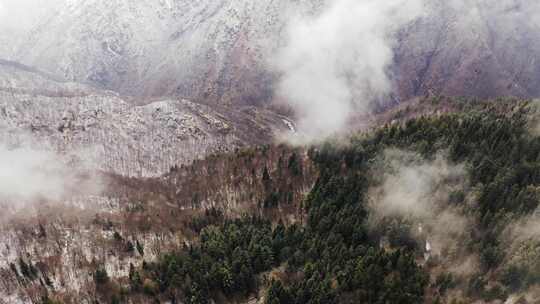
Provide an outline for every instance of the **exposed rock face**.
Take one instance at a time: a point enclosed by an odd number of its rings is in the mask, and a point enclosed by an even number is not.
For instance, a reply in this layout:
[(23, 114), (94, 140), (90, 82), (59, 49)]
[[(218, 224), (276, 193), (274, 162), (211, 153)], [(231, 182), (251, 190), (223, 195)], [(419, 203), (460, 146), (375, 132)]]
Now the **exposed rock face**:
[(59, 152), (65, 155), (69, 161), (90, 169), (96, 169), (131, 176), (153, 176), (165, 173), (171, 166), (185, 164), (214, 152), (225, 151), (249, 144), (257, 144), (269, 142), (275, 132), (287, 131), (289, 127), (285, 118), (267, 111), (253, 108), (223, 109), (196, 104), (182, 99), (165, 99), (138, 106), (131, 103), (111, 92), (101, 91), (77, 84), (58, 82), (31, 70), (21, 70), (11, 65), (0, 65), (0, 86), (12, 86), (0, 90), (0, 138), (5, 145), (28, 145)]

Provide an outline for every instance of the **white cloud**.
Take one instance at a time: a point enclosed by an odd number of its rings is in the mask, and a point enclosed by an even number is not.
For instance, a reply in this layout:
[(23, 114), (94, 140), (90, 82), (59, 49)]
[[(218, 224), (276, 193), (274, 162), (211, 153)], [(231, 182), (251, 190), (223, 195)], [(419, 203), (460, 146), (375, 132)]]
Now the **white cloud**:
[(397, 30), (420, 16), (424, 10), (422, 0), (337, 0), (330, 4), (320, 15), (310, 18), (299, 18), (291, 22), (288, 27), (288, 38), (286, 46), (280, 49), (276, 56), (271, 60), (271, 64), (281, 75), (278, 92), (295, 110), (299, 118), (298, 124), (300, 136), (308, 141), (321, 140), (328, 136), (345, 128), (350, 115), (354, 111), (366, 112), (371, 102), (391, 91), (391, 83), (386, 71), (393, 60), (393, 48)]
[(0, 144), (0, 197), (12, 199), (24, 199), (24, 200), (37, 198), (58, 199), (63, 195), (66, 188), (65, 178), (69, 172), (68, 168), (60, 161), (59, 157), (52, 152), (48, 151), (40, 151), (29, 148), (11, 148)]
[(468, 231), (474, 224), (463, 212), (463, 206), (449, 203), (450, 193), (457, 190), (465, 191), (468, 186), (468, 177), (464, 165), (450, 163), (443, 154), (438, 154), (434, 160), (426, 160), (415, 153), (398, 150), (388, 150), (379, 156), (379, 160), (373, 172), (373, 176), (380, 179), (378, 185), (370, 189), (370, 200), (369, 207), (372, 213), (370, 220), (372, 226), (375, 230), (380, 229), (382, 220), (389, 218), (404, 218), (415, 224), (414, 229), (410, 233), (420, 239), (429, 241), (432, 252), (438, 255), (445, 253), (444, 259), (452, 262), (453, 272), (465, 273), (460, 264), (468, 259), (468, 264), (477, 259), (473, 255), (465, 250), (462, 245), (467, 238)]

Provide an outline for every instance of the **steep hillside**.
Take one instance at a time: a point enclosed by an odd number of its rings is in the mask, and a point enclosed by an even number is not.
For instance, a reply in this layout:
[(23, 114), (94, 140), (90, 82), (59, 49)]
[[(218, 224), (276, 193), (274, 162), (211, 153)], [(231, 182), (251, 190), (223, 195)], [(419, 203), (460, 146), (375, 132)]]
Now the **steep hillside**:
[[(177, 96), (203, 102), (244, 105), (263, 104), (273, 99), (275, 81), (280, 77), (271, 71), (268, 62), (285, 40), (287, 27), (293, 16), (319, 14), (324, 2), (319, 0), (281, 1), (266, 0), (255, 3), (246, 0), (186, 1), (136, 1), (132, 0), (86, 1), (65, 1), (53, 15), (43, 19), (35, 29), (25, 34), (0, 36), (0, 41), (6, 45), (5, 50), (0, 49), (0, 56), (32, 66), (70, 81), (88, 82), (100, 87), (135, 96)], [(509, 0), (499, 4), (478, 0), (470, 2), (433, 0), (427, 2), (425, 15), (401, 31), (399, 41), (395, 48), (394, 62), (390, 70), (395, 83), (395, 100), (402, 101), (432, 93), (454, 96), (469, 96), (488, 97), (505, 96), (534, 97), (540, 95), (538, 53), (538, 26), (535, 22), (537, 7), (531, 7), (531, 1)]]
[[(71, 193), (61, 200), (44, 200), (36, 204), (29, 203), (23, 208), (5, 208), (0, 227), (0, 274), (0, 303), (49, 303), (44, 300), (49, 294), (51, 299), (60, 299), (62, 303), (91, 303), (101, 298), (106, 304), (115, 293), (125, 289), (116, 282), (126, 282), (134, 270), (158, 259), (164, 253), (176, 251), (193, 242), (203, 227), (214, 221), (220, 221), (224, 211), (231, 216), (242, 214), (246, 212), (261, 212), (275, 219), (280, 218), (287, 222), (294, 220), (290, 215), (296, 214), (304, 193), (313, 185), (315, 174), (312, 164), (301, 151), (283, 147), (268, 147), (256, 149), (244, 150), (240, 153), (213, 156), (189, 166), (175, 167), (166, 177), (151, 179), (128, 178), (112, 175), (93, 177), (81, 176), (80, 184), (90, 178), (100, 180), (104, 187), (96, 193)], [(148, 296), (133, 294), (131, 298), (132, 303), (148, 303)], [(288, 197), (275, 197), (274, 193), (282, 188), (287, 189)], [(106, 275), (98, 277), (99, 271), (103, 271)], [(6, 206), (12, 206), (13, 202), (7, 202)]]
[(53, 75), (42, 72), (34, 68), (20, 64), (20, 63), (3, 60), (0, 59), (0, 89), (16, 92), (24, 91), (29, 92), (56, 94), (70, 94), (77, 93), (81, 94), (91, 92), (92, 87), (72, 82), (67, 82), (57, 78)]
[(193, 160), (218, 151), (226, 151), (249, 144), (262, 144), (270, 141), (276, 133), (290, 132), (288, 119), (267, 111), (248, 107), (229, 109), (199, 105), (182, 99), (162, 99), (138, 106), (112, 92), (102, 91), (82, 85), (57, 81), (40, 72), (12, 63), (0, 62), (0, 137), (4, 146), (27, 146), (62, 153), (68, 162), (90, 169), (95, 169), (132, 176), (152, 176), (164, 174), (174, 165), (187, 164)]
[(429, 94), (439, 94), (455, 96), (475, 96), (483, 98), (493, 98), (501, 96), (536, 97), (540, 95), (538, 72), (540, 68), (538, 64), (538, 54), (532, 50), (538, 49), (539, 33), (533, 14), (537, 14), (537, 6), (526, 1), (505, 1), (499, 4), (482, 1), (463, 2), (431, 2), (426, 15), (402, 32), (397, 50), (394, 69), (398, 87), (397, 94), (402, 99)]
[[(538, 166), (539, 140), (535, 132), (536, 105), (501, 99), (496, 105), (481, 102), (457, 101), (453, 114), (420, 117), (387, 125), (372, 132), (352, 138), (350, 144), (328, 143), (309, 153), (319, 172), (318, 179), (305, 201), (305, 222), (286, 225), (258, 217), (245, 217), (241, 220), (205, 221), (211, 224), (200, 232), (200, 244), (163, 256), (158, 263), (136, 271), (136, 277), (145, 282), (154, 282), (160, 299), (186, 300), (190, 303), (209, 303), (209, 298), (225, 302), (241, 297), (245, 299), (255, 298), (262, 303), (496, 303), (534, 303), (538, 301), (538, 182)], [(132, 289), (138, 285), (136, 280), (131, 282)]]
[(308, 1), (291, 3), (266, 0), (258, 3), (243, 0), (227, 1), (154, 1), (114, 0), (110, 1), (66, 1), (53, 16), (42, 21), (13, 52), (0, 55), (50, 72), (72, 81), (87, 82), (128, 95), (145, 96), (178, 96), (189, 98), (228, 102), (233, 100), (242, 104), (254, 104), (268, 99), (270, 76), (264, 71), (265, 59), (275, 46), (280, 31), (287, 17), (286, 11), (302, 9)]
[(92, 199), (65, 198), (64, 203), (50, 200), (8, 217), (1, 235), (5, 248), (1, 291), (5, 302), (90, 303), (94, 301), (120, 303), (176, 302), (199, 303), (359, 303), (536, 303), (538, 299), (539, 273), (538, 262), (538, 184), (538, 163), (540, 147), (537, 104), (525, 101), (503, 99), (486, 101), (444, 98), (429, 98), (383, 115), (379, 120), (387, 123), (350, 138), (331, 141), (307, 151), (283, 146), (269, 146), (209, 156), (190, 165), (174, 167), (164, 177), (151, 179), (128, 178), (109, 175), (101, 178), (105, 187)]

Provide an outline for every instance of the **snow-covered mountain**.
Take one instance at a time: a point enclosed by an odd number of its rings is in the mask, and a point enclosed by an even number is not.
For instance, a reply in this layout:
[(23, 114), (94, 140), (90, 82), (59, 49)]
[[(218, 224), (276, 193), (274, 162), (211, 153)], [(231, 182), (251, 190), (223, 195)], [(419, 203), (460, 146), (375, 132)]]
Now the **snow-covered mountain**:
[(68, 82), (57, 78), (53, 75), (42, 72), (34, 68), (17, 63), (0, 59), (0, 88), (12, 92), (19, 91), (48, 93), (49, 94), (64, 94), (78, 92), (79, 94), (84, 93), (88, 93), (95, 89), (90, 86), (74, 82)]
[(97, 169), (132, 176), (150, 176), (163, 174), (175, 165), (185, 164), (211, 153), (233, 149), (240, 146), (268, 142), (276, 132), (287, 131), (289, 127), (285, 118), (267, 111), (250, 107), (241, 107), (233, 110), (196, 104), (184, 99), (161, 99), (142, 105), (136, 105), (115, 93), (94, 89), (88, 86), (51, 79), (45, 74), (24, 66), (8, 62), (0, 62), (0, 142), (8, 146), (29, 146), (61, 153), (67, 161), (91, 169)]
[[(293, 15), (316, 13), (325, 0), (280, 1), (272, 0), (251, 1), (245, 0), (153, 0), (149, 1), (127, 0), (70, 0), (28, 33), (18, 42), (9, 41), (10, 46), (0, 48), (0, 56), (35, 67), (71, 81), (86, 82), (127, 95), (142, 96), (178, 96), (197, 101), (227, 104), (262, 104), (272, 99), (274, 81), (277, 76), (268, 69), (267, 60), (283, 41), (286, 26)], [(485, 97), (504, 95), (540, 96), (540, 55), (535, 51), (540, 37), (537, 24), (530, 22), (533, 18), (523, 13), (532, 9), (517, 0), (507, 0), (500, 4), (491, 4), (481, 0), (470, 2), (433, 0), (427, 2), (429, 12), (422, 18), (402, 31), (391, 72), (396, 83), (396, 96), (399, 101), (430, 92), (439, 92), (450, 95), (474, 95)]]
[(135, 0), (70, 0), (50, 17), (46, 18), (15, 47), (3, 51), (0, 56), (47, 71), (71, 81), (88, 82), (129, 95), (156, 96), (183, 96), (189, 98), (226, 101), (242, 100), (252, 104), (268, 98), (270, 75), (264, 71), (265, 59), (273, 49), (287, 18), (287, 12), (298, 10), (311, 6), (310, 1), (276, 1), (214, 0), (210, 1), (164, 0), (141, 1)]

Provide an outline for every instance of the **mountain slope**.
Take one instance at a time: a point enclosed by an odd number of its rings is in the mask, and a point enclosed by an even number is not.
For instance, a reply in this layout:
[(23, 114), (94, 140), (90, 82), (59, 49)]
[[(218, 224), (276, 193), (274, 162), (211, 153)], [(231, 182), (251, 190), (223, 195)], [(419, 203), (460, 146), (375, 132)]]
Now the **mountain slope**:
[[(311, 0), (289, 2), (267, 0), (256, 3), (244, 0), (224, 1), (136, 1), (132, 0), (86, 1), (67, 1), (53, 16), (43, 19), (37, 27), (13, 46), (2, 52), (1, 56), (33, 66), (71, 81), (86, 82), (125, 94), (137, 96), (179, 96), (198, 101), (227, 104), (263, 104), (273, 99), (273, 87), (277, 76), (268, 68), (268, 61), (283, 42), (286, 27), (292, 16), (316, 14), (321, 10), (323, 1)], [(490, 97), (512, 95), (523, 97), (538, 96), (540, 61), (538, 57), (538, 25), (531, 16), (537, 8), (513, 0), (500, 4), (491, 4), (481, 0), (459, 5), (438, 0), (427, 2), (425, 16), (401, 31), (399, 41), (395, 48), (395, 61), (390, 70), (395, 83), (395, 97), (400, 101), (436, 92), (447, 95)]]
[(0, 295), (6, 303), (57, 301), (64, 303), (109, 302), (144, 303), (152, 302), (223, 303), (311, 303), (316, 300), (332, 303), (536, 303), (539, 298), (538, 238), (539, 166), (538, 108), (536, 104), (519, 100), (479, 101), (474, 99), (428, 98), (380, 117), (386, 123), (346, 141), (330, 141), (307, 151), (283, 146), (268, 146), (212, 156), (187, 166), (173, 168), (165, 177), (148, 179), (104, 176), (105, 186), (97, 198), (81, 201), (77, 196), (61, 201), (42, 202), (12, 215), (0, 231), (1, 263)]
[(540, 69), (538, 53), (532, 50), (540, 48), (538, 26), (532, 22), (531, 17), (527, 15), (530, 5), (516, 6), (503, 10), (504, 5), (491, 4), (478, 1), (469, 4), (466, 11), (462, 6), (454, 7), (450, 4), (431, 5), (426, 15), (413, 25), (404, 30), (401, 35), (396, 55), (396, 64), (393, 69), (397, 79), (397, 94), (403, 99), (430, 94), (477, 96), (483, 98), (491, 98), (502, 96), (535, 97), (540, 95), (538, 73)]
[(50, 18), (43, 21), (14, 52), (6, 55), (13, 60), (31, 65), (73, 81), (90, 81), (96, 85), (130, 95), (145, 96), (163, 96), (176, 95), (189, 98), (230, 101), (239, 97), (253, 103), (267, 98), (269, 77), (264, 71), (264, 59), (271, 50), (286, 19), (285, 11), (304, 6), (299, 3), (289, 3), (267, 0), (257, 3), (242, 0), (228, 1), (152, 1), (114, 0), (110, 1), (69, 1)]
[[(269, 147), (245, 150), (240, 153), (223, 154), (198, 161), (191, 165), (174, 168), (166, 177), (145, 179), (106, 175), (92, 178), (99, 178), (105, 186), (98, 192), (91, 194), (70, 194), (62, 200), (42, 201), (38, 204), (29, 204), (22, 208), (6, 208), (0, 223), (0, 274), (0, 303), (41, 303), (45, 294), (58, 299), (63, 303), (85, 303), (103, 299), (108, 302), (113, 294), (102, 296), (102, 292), (108, 294), (107, 288), (115, 285), (117, 280), (124, 282), (138, 267), (158, 260), (162, 254), (179, 250), (196, 241), (196, 236), (209, 216), (219, 220), (224, 211), (231, 216), (251, 210), (262, 210), (263, 202), (274, 196), (273, 192), (283, 188), (293, 195), (281, 196), (264, 207), (266, 215), (289, 221), (291, 213), (301, 212), (297, 208), (305, 193), (313, 184), (316, 175), (311, 162), (300, 149), (291, 149), (287, 147)], [(135, 290), (130, 299), (131, 303), (147, 303), (149, 298)], [(106, 282), (95, 285), (96, 270), (106, 271)], [(297, 161), (298, 168), (289, 165), (291, 159)], [(260, 168), (265, 168), (271, 182), (265, 181), (265, 171)]]
[(72, 82), (66, 82), (61, 80), (50, 74), (44, 73), (34, 68), (20, 64), (20, 63), (3, 60), (0, 59), (0, 88), (13, 91), (23, 91), (46, 92), (50, 94), (57, 94), (68, 91), (81, 93), (90, 91), (92, 87)]
[(0, 84), (8, 86), (0, 89), (0, 138), (5, 146), (31, 146), (46, 150), (62, 153), (66, 160), (90, 169), (96, 169), (133, 176), (161, 175), (175, 165), (185, 164), (211, 153), (225, 151), (249, 144), (260, 144), (268, 142), (277, 133), (290, 131), (286, 118), (267, 111), (253, 108), (222, 109), (218, 107), (211, 108), (181, 99), (161, 99), (139, 107), (111, 92), (97, 90), (87, 86), (56, 81), (39, 72), (10, 63), (0, 63)]

